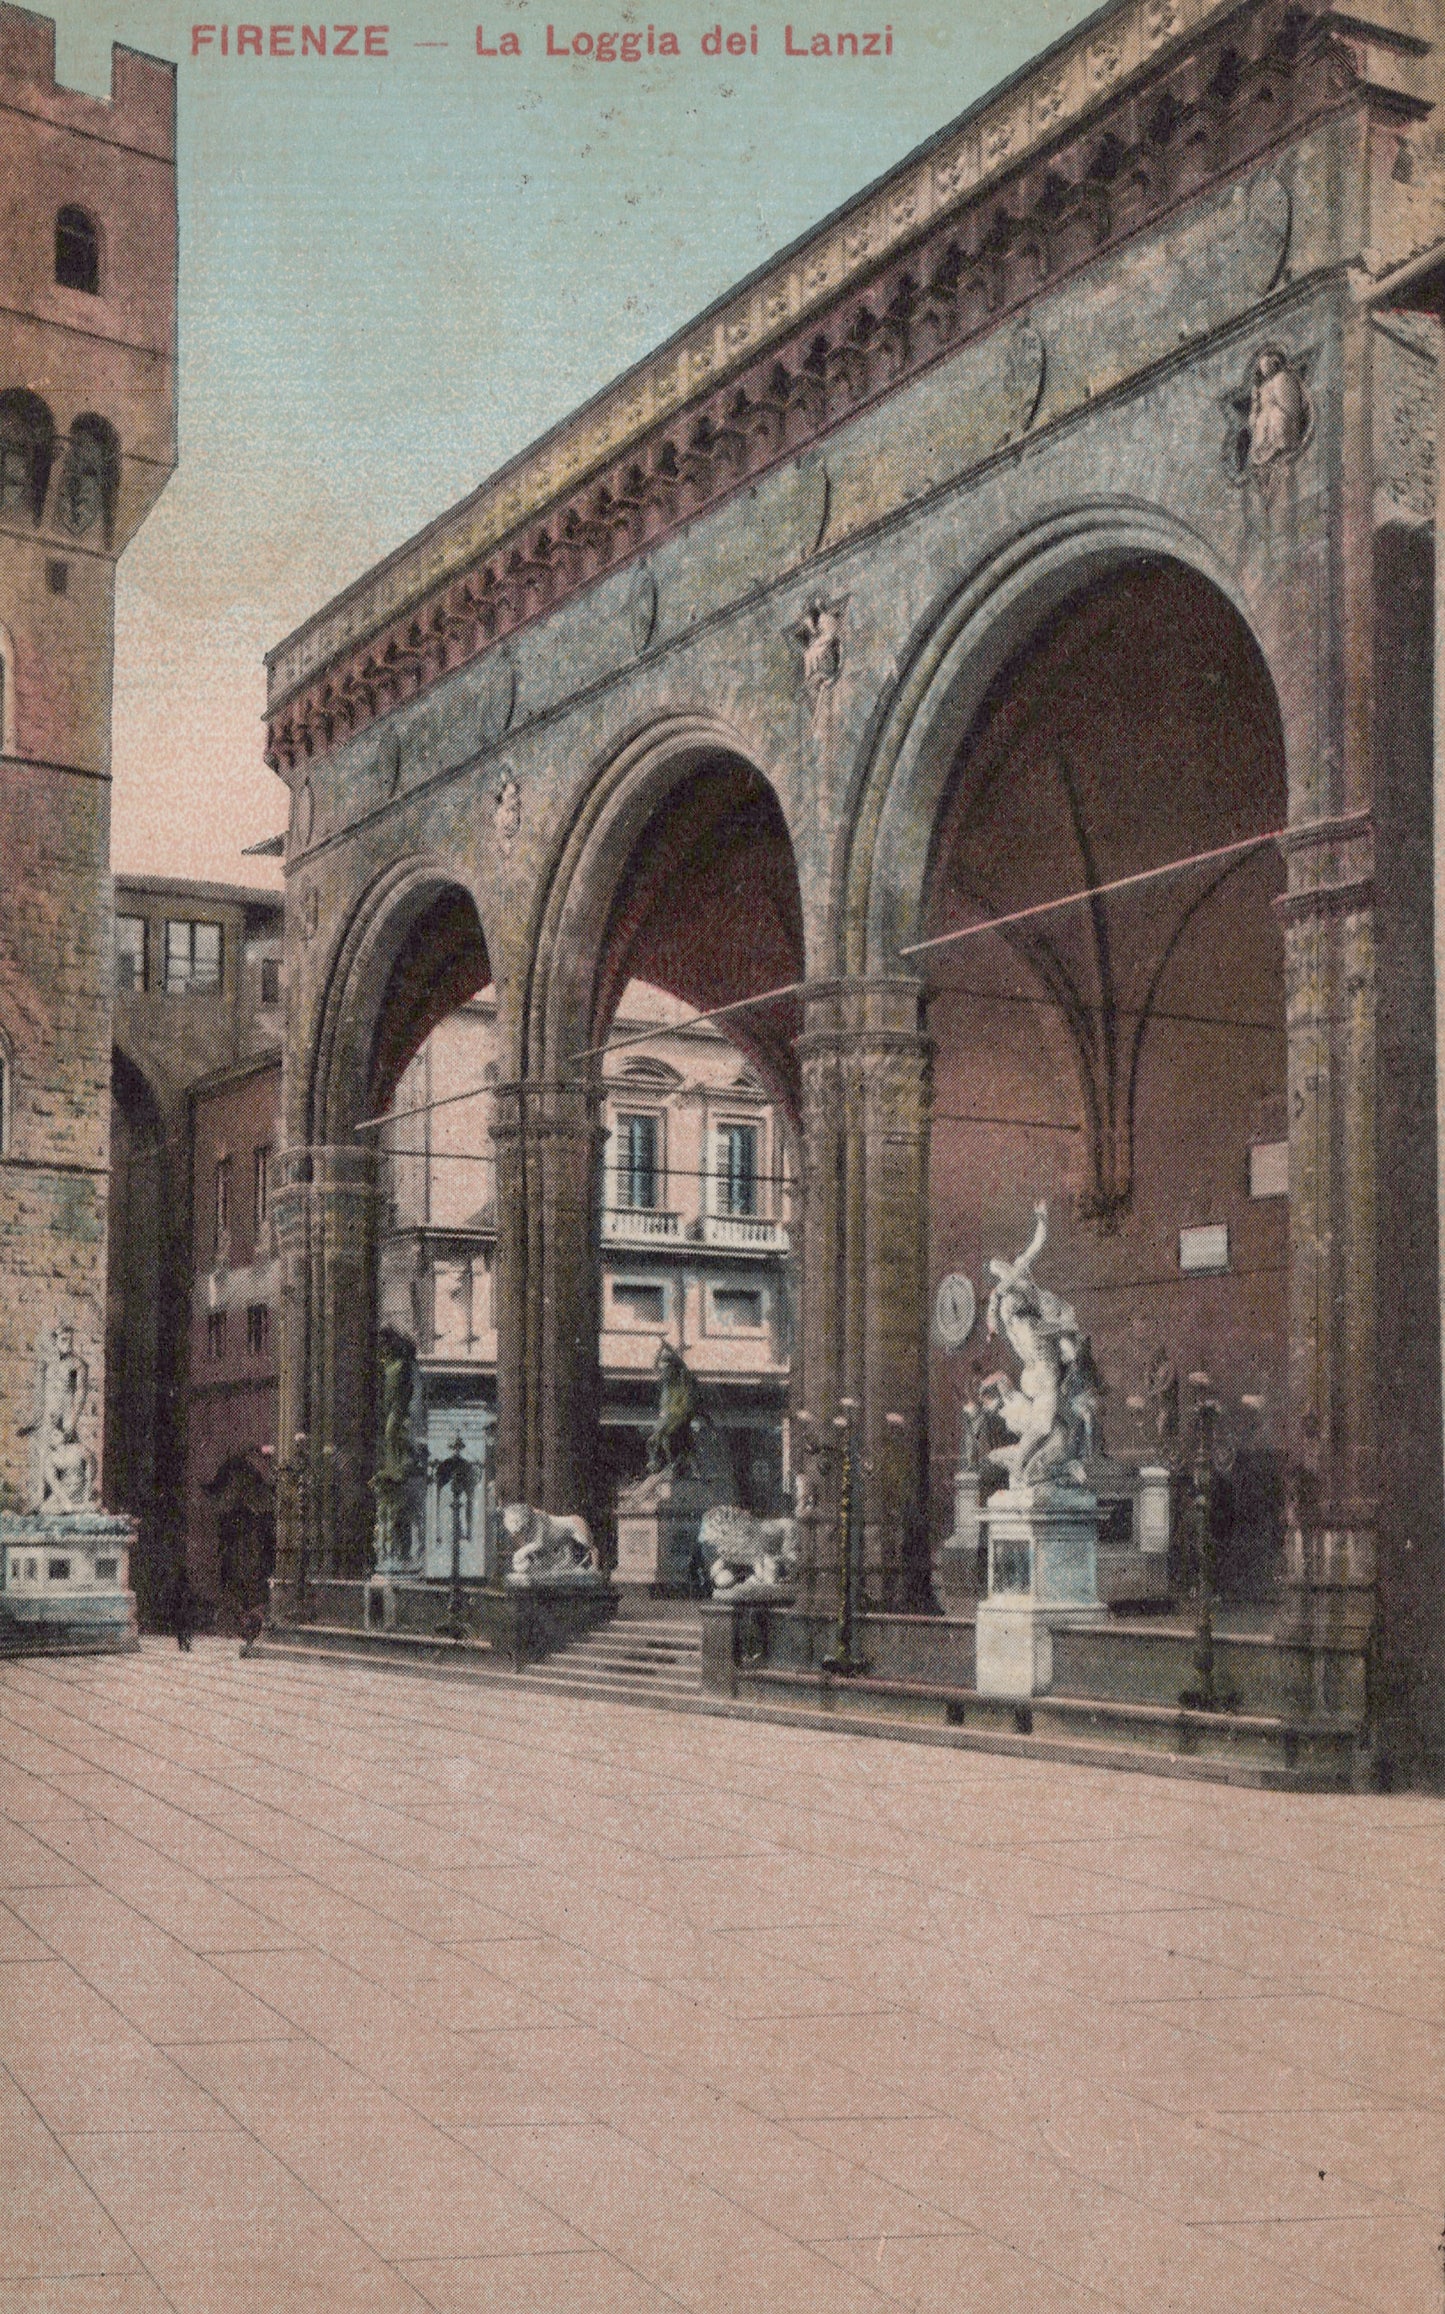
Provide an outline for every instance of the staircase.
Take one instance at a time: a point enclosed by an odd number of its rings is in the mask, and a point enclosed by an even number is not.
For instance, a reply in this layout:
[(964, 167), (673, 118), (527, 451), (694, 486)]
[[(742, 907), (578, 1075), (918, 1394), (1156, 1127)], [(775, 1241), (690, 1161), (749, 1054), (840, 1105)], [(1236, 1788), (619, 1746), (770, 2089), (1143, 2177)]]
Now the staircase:
[(701, 1692), (701, 1637), (696, 1607), (691, 1602), (624, 1601), (613, 1620), (514, 1674), (531, 1687), (610, 1701), (634, 1701), (663, 1705), (692, 1702)]

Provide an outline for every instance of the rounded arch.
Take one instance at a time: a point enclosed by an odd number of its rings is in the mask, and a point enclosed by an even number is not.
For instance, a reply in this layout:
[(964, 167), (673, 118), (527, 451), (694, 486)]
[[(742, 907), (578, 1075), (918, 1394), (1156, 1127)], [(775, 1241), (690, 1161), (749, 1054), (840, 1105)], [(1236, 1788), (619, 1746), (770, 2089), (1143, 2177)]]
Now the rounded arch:
[[(527, 947), (529, 962), (522, 1006), (522, 1067), (530, 1077), (561, 1077), (575, 1072), (578, 1058), (598, 1045), (632, 964), (649, 951), (644, 929), (655, 915), (669, 875), (706, 858), (718, 871), (728, 855), (750, 851), (759, 873), (748, 899), (756, 903), (745, 957), (716, 912), (710, 914), (706, 979), (697, 962), (674, 959), (672, 992), (704, 1010), (779, 986), (802, 980), (806, 970), (805, 933), (792, 833), (775, 784), (737, 730), (719, 719), (701, 713), (674, 715), (650, 724), (620, 747), (589, 785), (541, 883)], [(741, 1014), (728, 1021), (727, 1032), (796, 1114), (796, 1093), (790, 1052), (796, 1022), (780, 1004), (775, 1019)], [(640, 978), (668, 977), (642, 968)]]
[(305, 1109), (307, 1140), (314, 1145), (334, 1145), (347, 1139), (358, 1121), (385, 1108), (405, 1064), (430, 1030), (490, 978), (490, 954), (472, 886), (454, 865), (435, 855), (418, 855), (394, 864), (368, 888), (342, 932), (327, 977), (311, 1059)]
[(837, 967), (846, 974), (896, 970), (899, 950), (921, 934), (935, 826), (961, 747), (998, 679), (1054, 615), (1101, 579), (1134, 564), (1181, 565), (1213, 586), (1235, 612), (1268, 681), (1287, 767), (1295, 759), (1280, 697), (1250, 605), (1234, 577), (1200, 536), (1163, 509), (1110, 500), (1058, 512), (999, 548), (973, 571), (913, 640), (844, 814), (844, 837), (834, 881)]

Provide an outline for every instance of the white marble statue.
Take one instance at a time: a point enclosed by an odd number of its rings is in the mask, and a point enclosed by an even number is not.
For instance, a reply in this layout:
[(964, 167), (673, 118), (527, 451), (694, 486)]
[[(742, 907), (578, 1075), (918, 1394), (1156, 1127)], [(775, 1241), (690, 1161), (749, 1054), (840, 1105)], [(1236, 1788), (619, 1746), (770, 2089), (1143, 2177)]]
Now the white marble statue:
[(44, 1512), (81, 1510), (90, 1505), (94, 1491), (95, 1459), (80, 1440), (79, 1427), (90, 1397), (89, 1363), (75, 1347), (73, 1329), (63, 1322), (54, 1327), (49, 1350), (40, 1356), (35, 1413), (31, 1421), (21, 1426), (21, 1435), (35, 1438), (35, 1509)]
[(998, 1415), (1014, 1442), (988, 1450), (982, 1459), (1005, 1470), (1010, 1491), (1042, 1484), (1084, 1485), (1086, 1460), (1095, 1452), (1100, 1384), (1091, 1349), (1071, 1305), (1037, 1283), (1032, 1269), (1047, 1240), (1047, 1205), (1035, 1204), (1035, 1228), (1028, 1247), (1013, 1261), (995, 1256), (988, 1265), (995, 1280), (986, 1312), (989, 1337), (1002, 1335), (1021, 1366), (1017, 1383), (1001, 1370), (988, 1377), (978, 1391), (980, 1406)]
[(705, 1512), (699, 1526), (698, 1549), (715, 1597), (752, 1582), (773, 1586), (790, 1581), (796, 1575), (799, 1557), (796, 1520), (788, 1516), (764, 1519), (735, 1506), (714, 1506)]
[(502, 1511), (500, 1524), (513, 1546), (509, 1581), (516, 1586), (530, 1586), (599, 1571), (598, 1553), (585, 1520), (578, 1514), (555, 1515), (524, 1504), (509, 1504)]

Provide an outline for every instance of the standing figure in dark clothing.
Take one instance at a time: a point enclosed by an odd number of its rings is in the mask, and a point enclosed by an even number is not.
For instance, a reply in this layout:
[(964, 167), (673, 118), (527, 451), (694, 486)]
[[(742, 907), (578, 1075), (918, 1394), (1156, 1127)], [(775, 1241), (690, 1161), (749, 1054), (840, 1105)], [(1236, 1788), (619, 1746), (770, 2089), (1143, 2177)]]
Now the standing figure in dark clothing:
[(182, 1651), (189, 1652), (196, 1621), (196, 1605), (186, 1565), (183, 1560), (176, 1569), (171, 1592), (171, 1620), (178, 1647)]

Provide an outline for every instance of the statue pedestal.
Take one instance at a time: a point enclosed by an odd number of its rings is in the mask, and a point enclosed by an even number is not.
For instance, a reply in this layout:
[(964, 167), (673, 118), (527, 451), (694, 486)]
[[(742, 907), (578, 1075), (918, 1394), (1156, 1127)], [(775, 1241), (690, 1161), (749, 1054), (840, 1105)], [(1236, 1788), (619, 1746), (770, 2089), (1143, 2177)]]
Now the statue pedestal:
[(1169, 1470), (1164, 1467), (1147, 1465), (1140, 1468), (1138, 1476), (1135, 1540), (1140, 1553), (1163, 1557), (1169, 1551), (1171, 1521), (1171, 1482)]
[(961, 1469), (955, 1473), (953, 1529), (941, 1542), (936, 1569), (936, 1586), (947, 1610), (973, 1601), (980, 1593), (978, 1553), (986, 1531), (980, 1500), (980, 1484), (978, 1471)]
[(11, 1637), (41, 1646), (126, 1651), (138, 1645), (135, 1596), (129, 1587), (129, 1557), (138, 1532), (134, 1519), (94, 1508), (36, 1513), (0, 1513), (0, 1623)]
[(662, 1472), (620, 1491), (617, 1502), (617, 1583), (679, 1593), (688, 1592), (701, 1519), (710, 1505), (711, 1489), (697, 1478)]
[(1108, 1611), (1097, 1598), (1097, 1500), (1091, 1493), (1071, 1487), (1034, 1487), (999, 1491), (988, 1500), (988, 1595), (977, 1609), (975, 1685), (981, 1695), (1024, 1698), (1048, 1692), (1052, 1684), (1052, 1631), (1057, 1625), (1104, 1619)]

